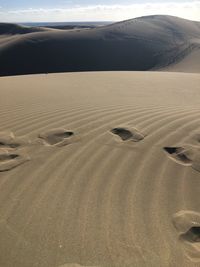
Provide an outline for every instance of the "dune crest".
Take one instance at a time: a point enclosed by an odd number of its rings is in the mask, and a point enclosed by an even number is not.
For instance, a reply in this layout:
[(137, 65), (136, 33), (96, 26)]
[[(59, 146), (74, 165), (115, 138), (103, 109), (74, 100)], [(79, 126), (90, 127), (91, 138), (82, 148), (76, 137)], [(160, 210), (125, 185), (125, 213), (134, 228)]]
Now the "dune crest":
[(17, 24), (11, 23), (0, 23), (0, 35), (8, 35), (23, 34), (27, 34), (35, 32), (42, 32), (47, 30), (49, 30), (42, 27), (30, 27), (22, 26)]

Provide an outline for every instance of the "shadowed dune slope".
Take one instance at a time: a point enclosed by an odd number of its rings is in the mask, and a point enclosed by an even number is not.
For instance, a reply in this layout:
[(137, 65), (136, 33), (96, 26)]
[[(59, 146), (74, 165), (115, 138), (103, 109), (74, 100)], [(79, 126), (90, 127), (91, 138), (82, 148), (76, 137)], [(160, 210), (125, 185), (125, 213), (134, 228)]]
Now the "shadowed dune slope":
[(42, 32), (48, 30), (48, 29), (41, 27), (31, 27), (23, 26), (11, 23), (0, 23), (0, 35), (9, 35), (22, 34), (26, 34), (34, 32)]
[(200, 267), (200, 105), (199, 88), (200, 74), (153, 72), (131, 72), (102, 72), (66, 73), (43, 75), (31, 75), (0, 78), (0, 112), (1, 116), (0, 131), (0, 267), (161, 267)]
[[(199, 54), (200, 44), (200, 23), (186, 20), (175, 17), (158, 15), (138, 18), (116, 23), (109, 25), (93, 29), (72, 31), (72, 32), (56, 30), (23, 35), (19, 38), (10, 38), (8, 42), (4, 42), (0, 43), (0, 59), (1, 63), (0, 70), (0, 75), (7, 75), (52, 72), (79, 71), (120, 70), (142, 70), (159, 69), (173, 65), (173, 66), (180, 62), (193, 51)], [(197, 61), (194, 71), (199, 69), (199, 65)], [(180, 71), (185, 71), (183, 67)]]
[(197, 45), (195, 48), (196, 49), (191, 49), (185, 56), (181, 61), (180, 59), (177, 63), (176, 61), (172, 64), (168, 66), (163, 68), (162, 70), (165, 71), (175, 71), (179, 72), (196, 73), (200, 73), (200, 50)]

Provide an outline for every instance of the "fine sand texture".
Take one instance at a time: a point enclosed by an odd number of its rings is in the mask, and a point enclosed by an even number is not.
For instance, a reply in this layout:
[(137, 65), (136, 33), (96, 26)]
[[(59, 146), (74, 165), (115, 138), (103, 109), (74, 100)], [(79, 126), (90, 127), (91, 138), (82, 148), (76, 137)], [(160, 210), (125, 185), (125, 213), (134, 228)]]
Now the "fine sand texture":
[(200, 22), (191, 21), (172, 16), (157, 15), (137, 18), (115, 23), (92, 29), (75, 29), (71, 31), (67, 30), (44, 28), (37, 27), (33, 28), (10, 24), (0, 24), (0, 76), (23, 74), (46, 73), (86, 71), (96, 71), (133, 70), (137, 71), (156, 70), (161, 70), (187, 72), (195, 72), (199, 73), (200, 69)]
[(87, 73), (47, 74), (6, 77), (0, 77), (0, 112), (1, 116), (0, 131), (0, 267), (6, 267), (180, 267), (200, 267), (200, 96), (200, 74), (156, 72), (85, 72)]

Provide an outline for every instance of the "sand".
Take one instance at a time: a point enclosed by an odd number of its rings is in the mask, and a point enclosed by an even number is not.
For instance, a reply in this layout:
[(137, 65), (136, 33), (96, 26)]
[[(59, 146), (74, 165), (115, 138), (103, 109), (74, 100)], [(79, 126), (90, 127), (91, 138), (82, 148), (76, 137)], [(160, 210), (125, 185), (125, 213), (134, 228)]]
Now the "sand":
[(22, 27), (18, 25), (0, 24), (0, 76), (45, 73), (69, 72), (84, 71), (138, 71), (161, 70), (187, 72), (200, 72), (200, 22), (191, 21), (171, 16), (158, 15), (136, 18), (92, 29), (79, 29), (70, 31), (66, 30)]
[(200, 100), (199, 95), (200, 75), (189, 73), (145, 72), (95, 72), (91, 73), (70, 73), (0, 77), (0, 112), (1, 116), (0, 133), (0, 267), (78, 267), (82, 266), (123, 267), (174, 267), (178, 266), (189, 267), (200, 266)]

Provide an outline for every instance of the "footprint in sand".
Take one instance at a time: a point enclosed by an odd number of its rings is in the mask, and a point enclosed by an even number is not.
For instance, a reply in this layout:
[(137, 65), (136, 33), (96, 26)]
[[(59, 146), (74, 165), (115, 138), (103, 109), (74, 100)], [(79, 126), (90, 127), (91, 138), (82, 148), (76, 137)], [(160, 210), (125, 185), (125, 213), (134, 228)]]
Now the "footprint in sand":
[(0, 172), (8, 171), (24, 163), (29, 160), (29, 157), (25, 155), (25, 154), (21, 152), (13, 151), (5, 149), (0, 149)]
[(179, 240), (183, 246), (184, 249), (188, 258), (193, 261), (196, 262), (200, 262), (200, 213), (193, 211), (183, 210), (174, 214), (173, 219), (173, 224), (177, 231), (179, 235)]
[(24, 145), (28, 143), (29, 141), (24, 137), (15, 137), (15, 135), (11, 132), (0, 132), (0, 148), (7, 148), (7, 149), (11, 148), (11, 149), (15, 148), (19, 148), (19, 147)]
[(29, 158), (24, 152), (19, 149), (30, 142), (25, 138), (23, 137), (15, 137), (15, 135), (11, 132), (0, 132), (0, 172), (8, 171), (26, 162)]
[(167, 152), (168, 153), (170, 158), (183, 165), (190, 166), (192, 165), (192, 160), (190, 159), (190, 155), (189, 151), (182, 147), (164, 147), (165, 152)]
[(196, 146), (188, 145), (184, 145), (186, 146), (172, 147), (165, 147), (163, 148), (166, 153), (168, 154), (169, 158), (175, 161), (175, 162), (184, 166), (190, 166), (195, 170), (200, 172), (200, 147)]
[(74, 133), (74, 132), (64, 129), (60, 128), (62, 129), (58, 128), (60, 129), (53, 129), (40, 134), (39, 135), (38, 137), (43, 140), (43, 141), (45, 145), (54, 146), (64, 146), (72, 143), (76, 141), (77, 139)]
[(137, 129), (129, 127), (116, 127), (111, 130), (111, 133), (115, 135), (123, 141), (129, 141), (138, 142), (144, 139), (144, 135), (137, 130)]
[(184, 234), (182, 236), (183, 239), (188, 241), (191, 242), (200, 242), (200, 225), (198, 226), (194, 226), (192, 227)]

